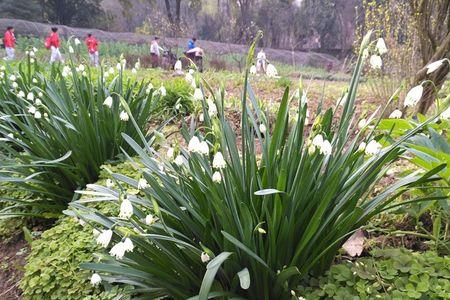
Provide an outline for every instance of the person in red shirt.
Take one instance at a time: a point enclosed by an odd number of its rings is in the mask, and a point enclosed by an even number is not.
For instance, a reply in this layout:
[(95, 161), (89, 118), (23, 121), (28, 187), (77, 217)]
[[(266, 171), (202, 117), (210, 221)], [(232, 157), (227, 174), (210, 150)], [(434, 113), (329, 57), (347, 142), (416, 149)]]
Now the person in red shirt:
[(60, 42), (58, 32), (57, 34), (58, 28), (54, 27), (52, 28), (51, 29), (51, 33), (49, 39), (49, 41), (51, 52), (50, 64), (56, 61), (60, 61), (63, 62), (63, 59), (59, 49), (60, 45)]
[(13, 60), (15, 56), (15, 44), (16, 40), (14, 34), (14, 29), (12, 26), (8, 26), (6, 31), (4, 35), (4, 44), (7, 56), (4, 58), (8, 60)]
[(97, 67), (99, 63), (99, 58), (98, 47), (99, 43), (98, 40), (93, 37), (91, 33), (88, 33), (88, 35), (85, 41), (86, 46), (87, 46), (91, 64)]

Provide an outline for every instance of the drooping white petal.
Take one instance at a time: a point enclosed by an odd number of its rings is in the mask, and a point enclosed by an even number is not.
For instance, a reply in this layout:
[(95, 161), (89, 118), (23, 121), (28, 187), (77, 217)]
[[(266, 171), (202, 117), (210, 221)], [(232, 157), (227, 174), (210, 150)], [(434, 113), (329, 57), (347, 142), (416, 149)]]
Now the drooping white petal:
[(361, 129), (367, 125), (367, 120), (365, 118), (361, 119), (358, 123), (358, 128)]
[(312, 141), (312, 145), (314, 145), (316, 147), (320, 148), (322, 145), (324, 141), (323, 136), (320, 134), (319, 134), (315, 136)]
[(176, 165), (180, 166), (183, 165), (185, 160), (183, 156), (181, 155), (177, 155), (177, 156), (174, 161)]
[(34, 94), (31, 92), (30, 91), (27, 95), (27, 100), (33, 101), (34, 99)]
[(145, 219), (145, 223), (148, 225), (150, 225), (154, 224), (156, 220), (152, 214), (148, 214), (150, 215), (147, 215)]
[(323, 142), (321, 147), (320, 148), (320, 153), (324, 155), (330, 155), (332, 152), (332, 147), (331, 143), (327, 140), (323, 140), (325, 141)]
[(209, 149), (208, 145), (206, 141), (202, 141), (201, 143), (200, 141), (199, 148), (199, 153), (205, 155), (209, 154)]

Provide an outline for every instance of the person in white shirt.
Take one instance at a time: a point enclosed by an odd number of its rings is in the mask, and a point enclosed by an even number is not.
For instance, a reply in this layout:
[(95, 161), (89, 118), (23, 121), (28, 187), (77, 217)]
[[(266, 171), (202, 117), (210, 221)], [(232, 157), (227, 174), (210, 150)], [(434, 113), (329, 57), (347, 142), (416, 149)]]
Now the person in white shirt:
[(159, 37), (155, 37), (154, 40), (152, 40), (150, 47), (151, 63), (153, 68), (157, 68), (158, 67), (160, 52), (159, 41)]
[(261, 49), (257, 55), (257, 61), (256, 68), (257, 73), (260, 73), (265, 74), (266, 72), (266, 55), (263, 49)]

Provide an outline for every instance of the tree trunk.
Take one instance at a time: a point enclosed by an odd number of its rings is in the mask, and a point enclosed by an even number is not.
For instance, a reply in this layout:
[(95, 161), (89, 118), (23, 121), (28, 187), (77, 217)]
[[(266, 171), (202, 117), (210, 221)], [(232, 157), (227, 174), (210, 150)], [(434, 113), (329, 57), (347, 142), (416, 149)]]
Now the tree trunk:
[(172, 31), (175, 36), (179, 34), (181, 32), (181, 28), (180, 24), (181, 20), (181, 0), (176, 0), (175, 3), (175, 17), (172, 13), (172, 8), (170, 3), (169, 0), (165, 0), (166, 13), (167, 13), (168, 20), (170, 24), (171, 28)]
[(181, 32), (181, 28), (180, 24), (181, 18), (180, 13), (181, 15), (181, 0), (176, 0), (176, 11), (175, 26), (175, 30), (179, 33)]
[(171, 10), (171, 6), (169, 0), (165, 0), (165, 4), (167, 16), (170, 24), (173, 25), (174, 21), (173, 23), (173, 18)]
[[(446, 79), (446, 77), (450, 70), (449, 63), (445, 62), (438, 70), (428, 75), (426, 66), (417, 72), (414, 81), (416, 84), (420, 84), (425, 80), (430, 80), (435, 84), (429, 83), (431, 82), (424, 83), (424, 90), (423, 95), (418, 107), (417, 111), (422, 114), (425, 114), (432, 105), (436, 99), (437, 93), (441, 88)], [(444, 58), (450, 58), (450, 33), (447, 33), (447, 35), (426, 65)]]
[(415, 25), (419, 41), (421, 60), (424, 67), (417, 72), (414, 78), (414, 85), (423, 84), (424, 90), (422, 98), (418, 105), (417, 112), (425, 114), (433, 104), (440, 89), (445, 81), (446, 77), (450, 70), (449, 64), (446, 61), (438, 70), (428, 75), (426, 65), (444, 58), (450, 58), (450, 22), (449, 18), (450, 10), (450, 0), (409, 0), (411, 10), (416, 19)]

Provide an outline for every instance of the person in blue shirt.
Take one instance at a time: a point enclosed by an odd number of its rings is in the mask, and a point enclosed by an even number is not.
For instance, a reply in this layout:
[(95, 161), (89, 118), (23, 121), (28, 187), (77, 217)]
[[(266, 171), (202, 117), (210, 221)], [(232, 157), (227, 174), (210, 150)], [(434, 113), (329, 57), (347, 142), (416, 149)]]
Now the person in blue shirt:
[(189, 39), (188, 46), (188, 50), (194, 49), (196, 47), (195, 45), (196, 39), (197, 41), (196, 37), (193, 37), (190, 41)]

